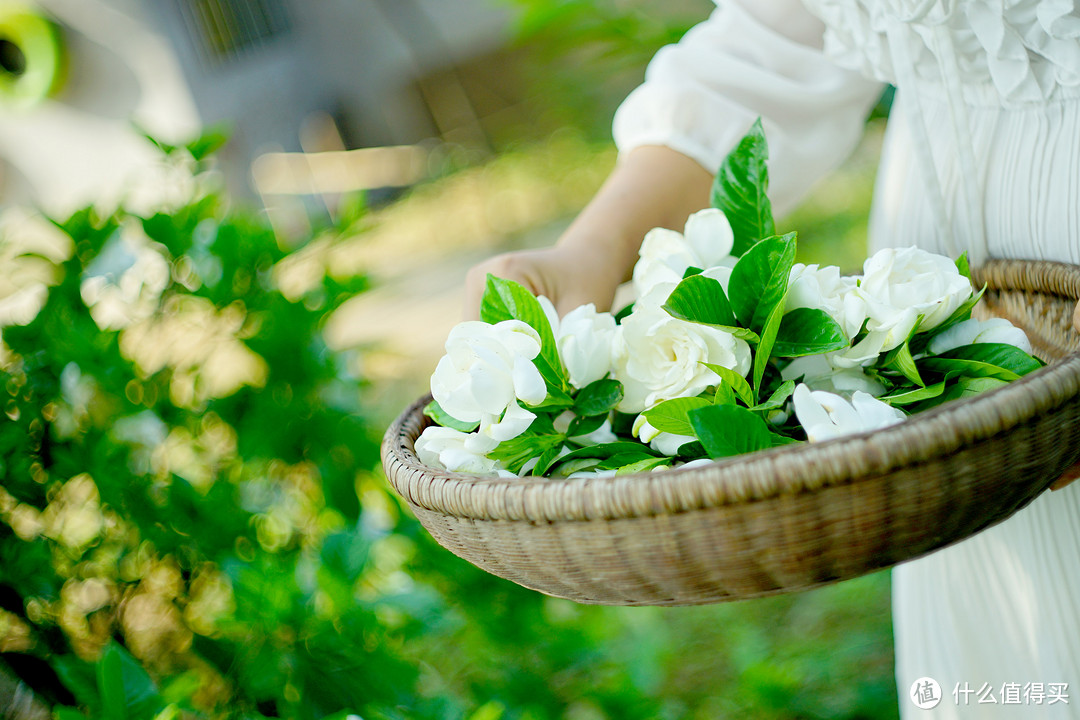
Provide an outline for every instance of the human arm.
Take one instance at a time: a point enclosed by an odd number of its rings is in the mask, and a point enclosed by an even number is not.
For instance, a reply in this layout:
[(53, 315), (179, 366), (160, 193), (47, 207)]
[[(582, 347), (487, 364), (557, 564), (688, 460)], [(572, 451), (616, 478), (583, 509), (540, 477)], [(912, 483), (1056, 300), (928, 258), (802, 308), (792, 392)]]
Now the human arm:
[(664, 146), (640, 146), (627, 153), (600, 190), (553, 247), (498, 255), (472, 268), (466, 279), (466, 317), (477, 317), (487, 274), (515, 279), (535, 294), (553, 298), (560, 315), (591, 301), (602, 311), (610, 307), (618, 285), (629, 279), (643, 235), (655, 226), (681, 230), (690, 213), (707, 206), (712, 177), (701, 165), (683, 154)]
[(511, 278), (553, 299), (561, 314), (587, 301), (608, 307), (617, 285), (628, 276), (644, 233), (655, 226), (680, 230), (688, 214), (707, 206), (709, 178), (756, 118), (761, 116), (770, 145), (770, 197), (779, 215), (792, 208), (816, 180), (840, 164), (857, 142), (867, 113), (882, 86), (833, 65), (821, 52), (823, 27), (797, 0), (727, 0), (709, 19), (692, 29), (678, 44), (659, 51), (647, 70), (645, 83), (629, 96), (615, 116), (614, 135), (621, 159), (609, 182), (553, 248), (505, 254), (475, 267), (467, 281), (466, 315), (475, 318), (487, 273)]

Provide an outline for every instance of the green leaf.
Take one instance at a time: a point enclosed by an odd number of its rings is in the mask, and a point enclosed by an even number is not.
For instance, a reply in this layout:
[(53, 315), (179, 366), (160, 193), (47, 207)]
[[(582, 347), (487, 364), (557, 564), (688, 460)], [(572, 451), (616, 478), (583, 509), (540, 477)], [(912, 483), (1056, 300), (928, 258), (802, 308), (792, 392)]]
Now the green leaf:
[(966, 251), (957, 258), (955, 262), (958, 272), (964, 277), (970, 279), (970, 270), (969, 263)]
[(773, 393), (767, 401), (758, 405), (751, 407), (750, 410), (760, 413), (766, 413), (772, 410), (778, 409), (783, 407), (789, 397), (793, 394), (796, 384), (793, 380), (789, 380), (782, 383)]
[(797, 357), (825, 353), (850, 347), (850, 343), (843, 330), (836, 321), (823, 310), (807, 308), (798, 308), (785, 314), (781, 321), (771, 355), (778, 357)]
[(560, 463), (565, 463), (582, 458), (594, 458), (602, 460), (620, 454), (644, 452), (653, 456), (660, 456), (656, 453), (653, 453), (649, 447), (641, 443), (628, 441), (619, 441), (588, 446), (577, 449), (560, 458)]
[(985, 378), (963, 378), (956, 384), (961, 387), (961, 397), (965, 397), (982, 393), (1002, 386), (1008, 384), (1006, 381), (996, 378), (983, 377)]
[(707, 454), (705, 449), (701, 442), (697, 440), (693, 440), (685, 443), (678, 448), (677, 457), (684, 460), (689, 460), (707, 458)]
[(714, 394), (713, 404), (736, 404), (736, 395), (729, 384), (721, 381), (721, 382), (717, 384), (715, 393)]
[(567, 374), (559, 357), (556, 343), (550, 323), (543, 309), (534, 295), (518, 283), (488, 274), (486, 288), (481, 301), (481, 319), (485, 322), (492, 324), (512, 319), (524, 322), (538, 332), (541, 344), (540, 354), (533, 362), (547, 382), (556, 389), (568, 390)]
[(430, 418), (436, 423), (441, 426), (451, 428), (461, 432), (470, 433), (476, 430), (479, 426), (480, 422), (469, 423), (457, 420), (443, 410), (437, 401), (432, 400), (424, 409), (424, 415)]
[(576, 417), (572, 420), (566, 433), (569, 438), (573, 438), (589, 434), (599, 429), (608, 418), (608, 414), (604, 413), (599, 415), (584, 417)]
[(753, 379), (754, 397), (757, 398), (760, 392), (760, 385), (770, 358), (777, 333), (782, 319), (784, 308), (783, 302), (784, 298), (782, 296), (780, 301), (774, 308), (762, 333), (762, 338), (754, 357), (753, 370)]
[(719, 376), (722, 382), (730, 387), (743, 403), (749, 407), (755, 404), (753, 391), (747, 380), (733, 370), (715, 364), (702, 362), (703, 365)]
[(526, 434), (502, 442), (486, 456), (498, 460), (504, 464), (511, 472), (518, 473), (529, 460), (543, 456), (548, 451), (561, 445), (565, 440), (565, 436), (560, 434), (546, 435)]
[(603, 378), (588, 385), (579, 392), (574, 400), (573, 409), (578, 416), (587, 417), (605, 414), (616, 407), (623, 400), (624, 390), (621, 382), (608, 378)]
[(620, 475), (651, 471), (657, 467), (666, 466), (670, 466), (673, 461), (669, 458), (656, 458), (650, 457), (633, 462), (622, 466), (617, 469), (616, 475)]
[(496, 701), (490, 701), (473, 712), (468, 718), (468, 720), (501, 720), (505, 711), (505, 705)]
[(771, 435), (772, 447), (780, 447), (793, 444), (802, 444), (804, 441), (793, 438), (774, 432)]
[(700, 275), (692, 275), (682, 280), (671, 293), (662, 308), (675, 318), (692, 322), (718, 326), (736, 326), (736, 319), (728, 300), (719, 281)]
[(93, 665), (73, 655), (53, 655), (50, 664), (64, 686), (72, 693), (79, 704), (90, 710), (92, 714), (98, 714), (101, 704), (100, 695), (96, 681), (95, 669)]
[(202, 135), (184, 146), (196, 161), (201, 161), (221, 148), (228, 141), (230, 132), (227, 123), (221, 123), (205, 129)]
[(531, 472), (537, 476), (544, 476), (559, 459), (563, 448), (562, 444), (554, 445), (543, 452), (539, 457), (536, 465)]
[(736, 264), (732, 271), (728, 292), (730, 303), (739, 324), (761, 334), (766, 323), (777, 305), (782, 304), (788, 288), (790, 272), (794, 261), (796, 249), (796, 233), (789, 233), (782, 236), (773, 236), (760, 241), (748, 250)]
[(758, 241), (774, 234), (775, 230), (771, 204), (768, 197), (768, 148), (761, 120), (757, 118), (747, 134), (721, 164), (713, 184), (711, 194), (711, 205), (724, 212), (732, 228), (734, 239), (732, 255), (739, 257)]
[[(994, 377), (980, 377), (957, 375), (950, 373), (945, 379), (946, 387), (944, 392), (937, 396), (926, 399), (910, 409), (911, 414), (924, 411), (948, 402), (975, 395), (1007, 384), (1010, 380)], [(957, 382), (949, 384), (954, 377), (958, 377)]]
[(997, 343), (980, 343), (956, 348), (938, 356), (930, 356), (919, 361), (921, 366), (934, 371), (969, 377), (988, 377), (1011, 381), (1043, 367), (1043, 363), (1015, 346)]
[(55, 720), (87, 720), (87, 716), (76, 708), (60, 706), (53, 708), (53, 711)]
[(616, 470), (631, 465), (654, 460), (659, 460), (666, 461), (670, 459), (663, 457), (658, 457), (654, 454), (645, 450), (647, 449), (643, 446), (636, 451), (617, 454), (603, 460), (596, 467), (597, 470)]
[(944, 380), (939, 382), (912, 390), (878, 398), (894, 406), (902, 406), (938, 397), (944, 392), (946, 384)]
[(992, 365), (1009, 370), (1020, 376), (1024, 375), (1044, 367), (1044, 363), (1015, 346), (1003, 343), (978, 343), (970, 345), (958, 347), (941, 354), (936, 357), (976, 361)]
[(642, 413), (648, 422), (659, 431), (681, 435), (693, 435), (694, 431), (689, 420), (689, 413), (693, 410), (711, 405), (710, 401), (697, 397), (678, 398), (665, 401)]
[(587, 457), (581, 458), (573, 458), (569, 460), (559, 459), (559, 462), (547, 470), (544, 474), (554, 477), (566, 477), (573, 473), (583, 471), (595, 469), (601, 461), (601, 458)]
[(698, 438), (704, 446), (710, 458), (720, 458), (752, 452), (773, 447), (772, 433), (765, 422), (756, 414), (747, 409), (732, 405), (711, 405), (690, 412), (690, 421)]
[(126, 650), (113, 641), (105, 649), (98, 663), (98, 685), (102, 703), (103, 715), (111, 719), (122, 720), (148, 720), (163, 708), (164, 703), (149, 675), (143, 668)]
[(139, 124), (131, 121), (131, 128), (139, 135), (156, 147), (160, 151), (167, 156), (175, 152), (179, 147), (160, 140)]
[(1014, 381), (1020, 377), (1016, 372), (988, 363), (973, 360), (937, 357), (929, 357), (920, 361), (920, 365), (925, 369), (962, 378), (970, 378), (983, 377), (996, 378), (1006, 381)]
[(898, 350), (889, 366), (894, 368), (900, 372), (903, 376), (916, 385), (924, 387), (925, 383), (922, 379), (912, 355), (909, 342), (905, 342)]

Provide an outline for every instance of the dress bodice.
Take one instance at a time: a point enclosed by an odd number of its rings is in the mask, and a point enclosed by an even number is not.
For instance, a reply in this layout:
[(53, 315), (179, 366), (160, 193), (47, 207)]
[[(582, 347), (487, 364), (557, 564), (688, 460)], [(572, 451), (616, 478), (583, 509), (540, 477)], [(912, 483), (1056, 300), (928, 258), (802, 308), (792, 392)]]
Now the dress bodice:
[(1070, 0), (805, 0), (806, 6), (826, 23), (825, 52), (837, 63), (882, 81), (905, 84), (915, 79), (920, 86), (948, 88), (943, 72), (956, 72), (957, 86), (962, 86), (965, 99), (972, 104), (991, 104), (997, 102), (1009, 106), (1080, 96), (1080, 2)]

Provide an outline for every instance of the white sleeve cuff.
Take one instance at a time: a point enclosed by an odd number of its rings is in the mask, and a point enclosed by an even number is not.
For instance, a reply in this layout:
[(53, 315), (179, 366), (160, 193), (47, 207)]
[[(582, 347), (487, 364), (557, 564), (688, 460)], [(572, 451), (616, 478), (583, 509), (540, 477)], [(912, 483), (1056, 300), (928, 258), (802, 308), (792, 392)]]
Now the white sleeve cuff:
[[(648, 66), (644, 83), (630, 94), (615, 114), (613, 134), (621, 154), (642, 145), (663, 145), (689, 156), (713, 173), (758, 116), (762, 117), (770, 151), (770, 198), (779, 215), (794, 207), (815, 181), (835, 168), (850, 154), (860, 137), (867, 114), (881, 92), (881, 84), (834, 65), (821, 50), (795, 42), (773, 28), (763, 24), (737, 3), (728, 0), (704, 22), (691, 29), (678, 44), (662, 48)], [(818, 22), (799, 4), (803, 16), (785, 16), (789, 22)]]

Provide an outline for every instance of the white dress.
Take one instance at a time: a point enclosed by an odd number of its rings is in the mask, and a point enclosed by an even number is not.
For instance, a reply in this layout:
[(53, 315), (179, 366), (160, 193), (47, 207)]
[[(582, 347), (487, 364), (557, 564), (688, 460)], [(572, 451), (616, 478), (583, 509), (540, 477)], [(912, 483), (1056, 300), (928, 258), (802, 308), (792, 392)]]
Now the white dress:
[[(645, 82), (624, 103), (615, 117), (614, 134), (621, 151), (644, 144), (665, 145), (691, 156), (712, 172), (755, 117), (762, 116), (770, 143), (770, 193), (779, 212), (796, 204), (813, 182), (842, 162), (857, 141), (864, 119), (885, 81), (898, 86), (883, 150), (870, 227), (871, 248), (913, 244), (954, 255), (965, 249), (975, 263), (986, 257), (1043, 258), (1080, 264), (1080, 0), (805, 0), (811, 14), (796, 0), (728, 0), (677, 45), (662, 50), (650, 65)], [(893, 602), (898, 690), (903, 718), (1080, 718), (1080, 481), (1060, 491), (1044, 494), (1008, 520), (968, 540), (894, 569)], [(911, 699), (912, 684), (927, 676), (941, 686), (942, 700), (932, 711), (918, 708)]]

